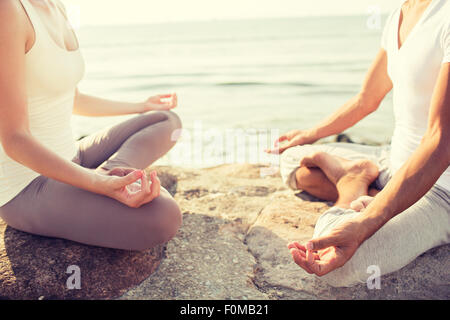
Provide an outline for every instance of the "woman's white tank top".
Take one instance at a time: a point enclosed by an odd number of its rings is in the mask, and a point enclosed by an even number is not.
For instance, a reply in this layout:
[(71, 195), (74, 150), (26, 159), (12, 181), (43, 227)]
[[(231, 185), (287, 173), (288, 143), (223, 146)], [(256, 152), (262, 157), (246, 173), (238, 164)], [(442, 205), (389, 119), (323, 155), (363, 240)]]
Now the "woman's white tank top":
[[(32, 135), (48, 148), (60, 156), (71, 161), (77, 154), (77, 144), (73, 136), (71, 125), (71, 119), (77, 85), (84, 75), (84, 62), (80, 50), (69, 51), (57, 45), (51, 37), (38, 14), (28, 0), (20, 0), (34, 28), (35, 34), (35, 43), (26, 55), (26, 90), (28, 102), (29, 125)], [(12, 199), (34, 179), (39, 176), (39, 174), (8, 157), (0, 144), (0, 207)]]

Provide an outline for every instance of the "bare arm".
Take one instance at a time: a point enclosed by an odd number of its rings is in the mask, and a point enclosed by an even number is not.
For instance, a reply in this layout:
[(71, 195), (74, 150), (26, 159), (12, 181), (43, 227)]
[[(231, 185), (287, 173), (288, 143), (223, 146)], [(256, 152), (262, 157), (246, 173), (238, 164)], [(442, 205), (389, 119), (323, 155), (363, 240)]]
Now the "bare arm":
[(415, 203), (429, 191), (443, 173), (450, 165), (450, 148), (449, 144), (450, 138), (450, 63), (447, 63), (442, 66), (434, 92), (431, 104), (427, 131), (422, 140), (420, 145), (412, 155), (367, 208), (361, 216), (364, 226), (366, 226), (363, 238), (367, 239), (389, 220)]
[[(374, 60), (366, 75), (364, 82), (359, 93), (342, 106), (329, 117), (311, 129), (303, 131), (299, 130), (292, 131), (280, 137), (274, 144), (279, 147), (280, 153), (289, 148), (298, 145), (309, 144), (326, 137), (340, 133), (351, 127), (376, 110), (377, 110), (383, 99), (391, 90), (393, 86), (387, 72), (387, 55), (385, 50), (381, 49)], [(270, 152), (277, 153), (277, 150), (269, 150)]]
[[(430, 109), (427, 131), (417, 149), (363, 212), (352, 219), (338, 226), (326, 236), (309, 241), (305, 247), (294, 245), (289, 246), (299, 264), (320, 276), (330, 272), (343, 265), (351, 258), (361, 244), (370, 237), (388, 221), (411, 206), (424, 196), (433, 186), (442, 174), (450, 166), (450, 148), (448, 144), (450, 137), (450, 62), (442, 66), (435, 88)], [(325, 260), (314, 260), (313, 250), (323, 250), (331, 247), (339, 248), (339, 254), (331, 255)], [(300, 249), (306, 258), (301, 256)]]
[(30, 131), (27, 99), (25, 87), (26, 48), (30, 38), (30, 25), (18, 1), (0, 1), (0, 131), (0, 142), (6, 155), (15, 161), (31, 169), (40, 174), (58, 181), (72, 185), (92, 192), (110, 196), (131, 206), (141, 205), (144, 198), (148, 200), (148, 192), (143, 192), (138, 196), (124, 198), (124, 192), (120, 193), (125, 186), (134, 182), (142, 177), (142, 172), (138, 170), (131, 173), (125, 177), (115, 177), (98, 174), (61, 157), (46, 147), (35, 138)]
[(77, 90), (75, 100), (73, 113), (77, 115), (94, 117), (99, 116), (111, 116), (132, 114), (155, 110), (169, 110), (175, 108), (177, 105), (177, 98), (176, 94), (167, 94), (150, 97), (147, 101), (135, 103), (121, 102), (109, 100), (84, 94)]
[(385, 96), (390, 92), (393, 86), (387, 72), (387, 55), (385, 50), (381, 49), (372, 64), (367, 73), (360, 92), (328, 118), (313, 129), (315, 133), (315, 138), (319, 139), (340, 133), (351, 127), (376, 110), (377, 110)]

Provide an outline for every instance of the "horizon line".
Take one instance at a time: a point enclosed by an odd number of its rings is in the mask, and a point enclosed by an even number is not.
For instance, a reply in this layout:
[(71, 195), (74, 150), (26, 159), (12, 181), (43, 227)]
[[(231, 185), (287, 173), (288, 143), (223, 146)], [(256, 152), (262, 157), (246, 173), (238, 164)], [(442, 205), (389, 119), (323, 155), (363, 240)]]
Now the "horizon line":
[[(324, 18), (331, 17), (335, 18), (340, 17), (357, 17), (368, 16), (368, 14), (360, 13), (350, 13), (346, 14), (317, 14), (293, 16), (263, 17), (254, 17), (232, 18), (220, 18), (198, 19), (189, 19), (166, 21), (144, 22), (128, 23), (124, 22), (112, 23), (86, 23), (81, 25), (81, 28), (86, 27), (97, 27), (120, 26), (127, 26), (150, 25), (172, 24), (183, 23), (190, 23), (223, 22), (242, 21), (263, 20), (274, 20), (285, 19)], [(387, 16), (390, 12), (381, 12), (381, 16), (383, 17)]]

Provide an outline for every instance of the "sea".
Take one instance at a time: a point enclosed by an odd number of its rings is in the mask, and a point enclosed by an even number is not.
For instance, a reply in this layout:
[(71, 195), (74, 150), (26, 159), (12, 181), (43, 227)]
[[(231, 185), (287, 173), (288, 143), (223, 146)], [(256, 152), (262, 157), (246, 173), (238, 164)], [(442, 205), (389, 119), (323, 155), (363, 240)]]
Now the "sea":
[[(293, 129), (308, 129), (321, 121), (358, 92), (366, 72), (379, 49), (384, 16), (379, 24), (369, 23), (367, 16), (337, 16), (249, 20), (185, 22), (146, 25), (86, 26), (76, 30), (86, 65), (86, 75), (78, 87), (85, 93), (122, 101), (137, 102), (157, 94), (177, 92), (180, 105), (174, 110), (183, 120), (182, 137), (176, 147), (158, 163), (185, 166), (207, 167), (232, 162), (268, 163), (277, 161), (271, 156), (266, 156), (263, 151), (280, 134)], [(355, 142), (374, 144), (389, 143), (393, 128), (392, 97), (389, 93), (378, 110), (345, 133)], [(121, 122), (131, 116), (92, 118), (74, 116), (73, 121), (74, 132), (77, 139)], [(333, 141), (333, 136), (325, 141)]]

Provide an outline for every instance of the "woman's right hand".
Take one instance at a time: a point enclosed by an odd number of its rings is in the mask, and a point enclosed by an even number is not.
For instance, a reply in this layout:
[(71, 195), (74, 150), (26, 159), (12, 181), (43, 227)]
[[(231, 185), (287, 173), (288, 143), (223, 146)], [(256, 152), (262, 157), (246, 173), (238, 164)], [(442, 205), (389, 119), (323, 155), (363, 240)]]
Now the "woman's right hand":
[(281, 136), (276, 140), (274, 144), (274, 148), (266, 150), (267, 153), (277, 154), (281, 154), (287, 149), (296, 146), (300, 145), (311, 144), (317, 141), (312, 132), (308, 130), (304, 131), (305, 130), (292, 130)]
[[(96, 182), (96, 189), (100, 190), (100, 193), (112, 198), (132, 208), (138, 208), (145, 204), (150, 202), (160, 195), (161, 188), (161, 184), (156, 172), (156, 171), (151, 172), (150, 177), (150, 182), (144, 171), (131, 168), (114, 168), (114, 169), (107, 171), (106, 174), (98, 174), (98, 179)], [(141, 180), (140, 184), (137, 182)]]

